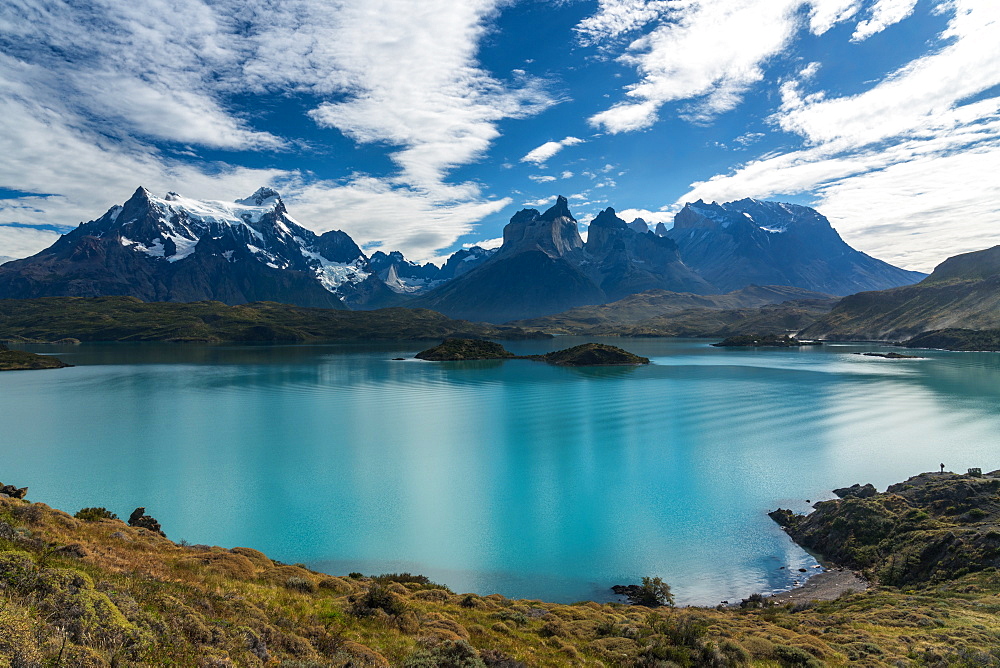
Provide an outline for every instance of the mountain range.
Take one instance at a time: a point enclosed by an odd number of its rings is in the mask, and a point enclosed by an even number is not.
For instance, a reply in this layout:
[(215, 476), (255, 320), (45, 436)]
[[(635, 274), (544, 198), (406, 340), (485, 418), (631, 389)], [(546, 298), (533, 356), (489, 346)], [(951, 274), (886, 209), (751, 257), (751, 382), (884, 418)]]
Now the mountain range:
[(651, 290), (707, 295), (731, 292), (753, 284), (786, 286), (833, 295), (905, 285), (924, 277), (869, 257), (847, 246), (823, 216), (808, 207), (747, 199), (723, 204), (691, 203), (678, 212), (673, 230), (659, 223), (653, 232), (641, 218), (627, 223), (608, 207), (591, 222), (585, 242), (563, 196), (544, 212), (527, 208), (515, 214), (504, 229), (503, 244), (495, 250), (474, 246), (454, 253), (442, 266), (409, 262), (400, 252), (377, 252), (368, 257), (346, 233), (334, 230), (317, 235), (291, 218), (278, 192), (263, 187), (249, 197), (233, 202), (194, 200), (172, 192), (159, 198), (140, 186), (124, 204), (111, 207), (103, 216), (77, 227), (34, 256), (0, 265), (0, 298), (126, 295), (149, 301), (184, 302), (215, 300), (231, 305), (271, 300), (301, 306), (359, 310), (401, 305), (434, 309), (453, 318), (495, 322), (544, 316), (582, 306), (603, 304)]

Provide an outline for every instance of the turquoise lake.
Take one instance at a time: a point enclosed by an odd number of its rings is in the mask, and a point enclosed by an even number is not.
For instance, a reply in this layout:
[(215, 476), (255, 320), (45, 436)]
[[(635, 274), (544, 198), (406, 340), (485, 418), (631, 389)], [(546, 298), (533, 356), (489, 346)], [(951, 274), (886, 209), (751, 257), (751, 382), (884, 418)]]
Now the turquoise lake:
[[(335, 573), (420, 572), (455, 590), (557, 601), (612, 600), (609, 587), (657, 574), (671, 585), (680, 604), (713, 604), (788, 587), (814, 571), (815, 560), (792, 543), (765, 514), (778, 506), (803, 511), (838, 487), (870, 481), (880, 488), (927, 470), (1000, 469), (1000, 354), (926, 351), (922, 360), (885, 360), (850, 353), (890, 349), (860, 344), (765, 350), (711, 348), (706, 340), (608, 339), (655, 362), (640, 368), (571, 369), (527, 361), (448, 363), (393, 361), (429, 346), (425, 343), (254, 346), (123, 344), (29, 347), (32, 351), (59, 354), (73, 369), (0, 373), (0, 481), (30, 487), (29, 498), (72, 512), (84, 506), (105, 506), (124, 517), (141, 504), (175, 541), (258, 548), (277, 559)], [(571, 346), (584, 340), (566, 337), (552, 341), (506, 342), (516, 353), (537, 353)]]

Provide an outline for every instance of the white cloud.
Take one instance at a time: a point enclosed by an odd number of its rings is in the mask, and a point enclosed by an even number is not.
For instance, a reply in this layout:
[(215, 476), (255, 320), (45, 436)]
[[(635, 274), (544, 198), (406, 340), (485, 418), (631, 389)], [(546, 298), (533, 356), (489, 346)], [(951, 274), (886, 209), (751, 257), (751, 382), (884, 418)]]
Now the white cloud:
[(498, 248), (502, 246), (503, 240), (502, 236), (497, 238), (489, 239), (475, 242), (462, 244), (462, 247), (467, 249), (476, 246), (489, 250), (490, 249)]
[(909, 16), (913, 12), (918, 0), (877, 0), (870, 12), (870, 18), (859, 22), (852, 37), (852, 41), (862, 41), (867, 38), (882, 31), (886, 28), (901, 21)]
[(652, 211), (647, 209), (637, 208), (628, 208), (616, 212), (619, 218), (629, 222), (637, 218), (641, 218), (650, 224), (651, 230), (659, 221), (669, 226), (673, 223), (674, 212), (670, 211)]
[(537, 183), (543, 183), (555, 181), (557, 180), (555, 176), (549, 175), (529, 175), (528, 178), (533, 181)]
[[(689, 2), (664, 4), (656, 8), (659, 23), (654, 29), (631, 42), (619, 61), (635, 67), (640, 76), (640, 81), (627, 87), (625, 100), (590, 118), (590, 123), (611, 133), (618, 133), (648, 128), (657, 120), (659, 109), (669, 101), (694, 100), (685, 114), (691, 120), (701, 121), (734, 108), (749, 87), (764, 77), (762, 66), (766, 60), (786, 47), (794, 34), (796, 26), (796, 11), (804, 0), (732, 0), (725, 2), (690, 0)], [(632, 13), (645, 21), (652, 9), (648, 4), (641, 9), (632, 8)], [(597, 17), (609, 13), (613, 4), (620, 12), (623, 3), (603, 3)]]
[(553, 199), (550, 197), (544, 197), (536, 200), (526, 201), (522, 203), (522, 207), (535, 208), (549, 208), (553, 203)]
[(810, 31), (815, 35), (822, 35), (839, 23), (849, 20), (856, 15), (860, 8), (861, 0), (814, 0), (810, 9)]
[(51, 230), (0, 225), (0, 264), (11, 259), (27, 257), (36, 253), (51, 245), (58, 238), (59, 234)]
[[(575, 26), (582, 44), (589, 45), (618, 38), (652, 23), (654, 27), (630, 42), (618, 61), (635, 68), (640, 80), (625, 87), (625, 99), (590, 117), (589, 123), (612, 134), (647, 129), (657, 121), (662, 107), (668, 103), (686, 102), (678, 114), (691, 122), (703, 123), (736, 107), (750, 88), (764, 79), (764, 69), (770, 60), (786, 52), (803, 25), (802, 10), (808, 9), (808, 29), (817, 36), (858, 15), (862, 0), (689, 0), (677, 1), (633, 0), (600, 0), (598, 11)], [(868, 18), (857, 25), (854, 40), (860, 40), (908, 17), (917, 0), (875, 0)]]
[(530, 162), (539, 165), (544, 163), (566, 147), (582, 143), (586, 140), (571, 136), (569, 136), (564, 139), (559, 141), (550, 141), (543, 144), (530, 151), (521, 158), (521, 162)]
[(1000, 186), (989, 175), (1000, 173), (1000, 97), (995, 94), (1000, 78), (995, 62), (1000, 62), (1000, 5), (990, 0), (954, 0), (950, 6), (953, 14), (943, 35), (945, 45), (911, 62), (855, 96), (831, 97), (822, 92), (805, 94), (797, 81), (783, 85), (783, 103), (773, 119), (782, 129), (802, 136), (806, 144), (800, 149), (760, 158), (696, 184), (676, 204), (700, 198), (721, 201), (748, 196), (760, 197), (812, 193), (820, 210), (827, 213), (850, 243), (878, 257), (916, 269), (929, 270), (944, 257), (1000, 243)]
[[(501, 0), (430, 0), (400, 12), (397, 0), (292, 0), (280, 3), (192, 0), (137, 0), (127, 3), (44, 3), (40, 0), (11, 0), (0, 5), (0, 156), (0, 180), (6, 187), (46, 195), (0, 201), (0, 221), (72, 223), (95, 217), (142, 184), (158, 192), (175, 190), (191, 196), (226, 199), (244, 196), (261, 184), (279, 185), (305, 225), (327, 230), (333, 223), (324, 217), (348, 202), (365, 221), (338, 213), (359, 243), (377, 241), (417, 259), (433, 256), (432, 244), (450, 245), (479, 219), (503, 206), (504, 200), (487, 199), (475, 182), (450, 183), (449, 170), (478, 160), (498, 136), (500, 120), (528, 116), (554, 103), (537, 80), (515, 73), (511, 82), (500, 81), (479, 66), (475, 55)], [(200, 159), (200, 148), (244, 150), (289, 148), (289, 141), (253, 127), (254, 118), (230, 102), (234, 95), (304, 93), (322, 100), (312, 112), (313, 119), (363, 144), (389, 145), (398, 171), (376, 179), (362, 174), (341, 182), (321, 181), (297, 171), (246, 168)], [(192, 159), (177, 160), (162, 143)], [(430, 228), (425, 235), (414, 230), (420, 224)]]
[(568, 179), (574, 177), (574, 173), (571, 171), (562, 171), (560, 178), (564, 179)]

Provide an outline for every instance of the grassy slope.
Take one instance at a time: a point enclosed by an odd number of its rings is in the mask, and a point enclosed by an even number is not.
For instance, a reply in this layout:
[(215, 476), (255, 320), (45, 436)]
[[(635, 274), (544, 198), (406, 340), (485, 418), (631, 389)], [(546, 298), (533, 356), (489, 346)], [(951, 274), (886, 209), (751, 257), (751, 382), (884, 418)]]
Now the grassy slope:
[[(1000, 660), (1000, 575), (992, 569), (925, 586), (916, 583), (904, 589), (885, 588), (810, 606), (751, 609), (650, 609), (592, 602), (569, 605), (454, 594), (425, 584), (379, 584), (371, 580), (333, 577), (278, 563), (251, 549), (177, 545), (149, 531), (132, 528), (117, 520), (82, 521), (38, 503), (0, 497), (0, 665), (109, 665), (287, 666), (405, 665), (416, 666), (725, 665), (996, 665)], [(367, 598), (373, 588), (380, 601)]]
[(952, 328), (963, 328), (984, 330), (1000, 328), (1000, 246), (952, 257), (940, 264), (929, 277), (914, 285), (882, 291), (864, 292), (849, 296), (840, 301), (829, 314), (801, 332), (803, 337), (836, 340), (877, 340), (900, 341), (928, 331)]
[(349, 311), (299, 307), (269, 302), (230, 306), (214, 301), (187, 303), (147, 303), (131, 297), (103, 297), (99, 298), (53, 297), (27, 300), (0, 300), (0, 338), (52, 341), (70, 337), (85, 341), (169, 341), (238, 342), (438, 339), (457, 334), (489, 338), (521, 338), (526, 334), (521, 330), (450, 319), (436, 312), (423, 309), (390, 308), (371, 311)]

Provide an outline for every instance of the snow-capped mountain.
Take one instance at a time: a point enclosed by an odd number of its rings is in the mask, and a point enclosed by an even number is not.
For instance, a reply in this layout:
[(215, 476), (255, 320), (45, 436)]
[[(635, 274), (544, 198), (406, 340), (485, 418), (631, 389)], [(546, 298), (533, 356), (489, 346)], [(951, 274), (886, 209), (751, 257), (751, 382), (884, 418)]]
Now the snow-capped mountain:
[(429, 262), (421, 265), (406, 259), (400, 251), (394, 251), (387, 254), (378, 250), (370, 256), (371, 265), (388, 287), (396, 293), (407, 295), (415, 295), (425, 292), (469, 271), (483, 262), (495, 253), (497, 249), (485, 249), (477, 246), (458, 251), (449, 257), (445, 264), (441, 267)]
[(378, 305), (394, 296), (376, 275), (365, 255), (347, 234), (335, 230), (318, 236), (291, 218), (277, 191), (262, 187), (250, 197), (232, 202), (195, 200), (172, 192), (161, 198), (140, 187), (125, 204), (112, 206), (103, 216), (80, 226), (37, 255), (4, 266), (0, 272), (0, 297), (131, 295), (150, 301), (191, 301), (213, 299), (232, 304), (270, 300), (302, 305), (339, 308)]
[(722, 204), (699, 201), (687, 204), (676, 214), (673, 228), (662, 233), (677, 243), (683, 262), (723, 292), (741, 289), (749, 285), (787, 285), (829, 294), (844, 295), (866, 290), (877, 290), (911, 284), (923, 278), (925, 274), (901, 269), (856, 250), (845, 242), (822, 214), (807, 206), (747, 198)]

